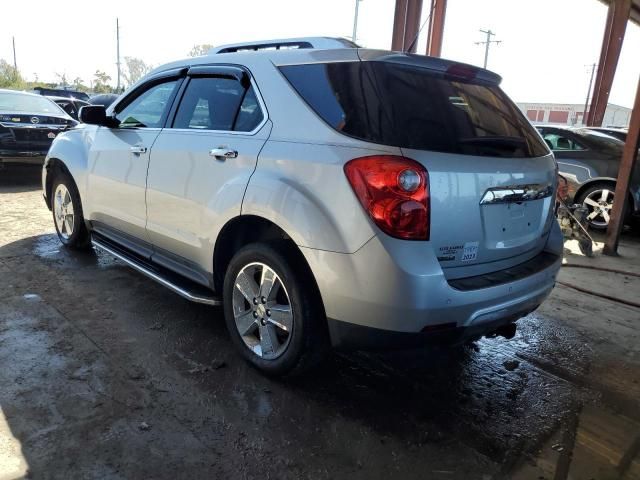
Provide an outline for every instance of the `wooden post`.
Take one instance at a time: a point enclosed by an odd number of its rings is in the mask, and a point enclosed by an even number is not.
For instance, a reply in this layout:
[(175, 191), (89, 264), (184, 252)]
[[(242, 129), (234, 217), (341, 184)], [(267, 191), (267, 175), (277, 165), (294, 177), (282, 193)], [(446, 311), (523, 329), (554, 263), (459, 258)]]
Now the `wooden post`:
[(391, 49), (395, 51), (408, 51), (415, 52), (417, 42), (415, 40), (419, 30), (422, 5), (423, 0), (396, 0)]
[(640, 147), (640, 78), (639, 80), (634, 105), (630, 121), (629, 129), (619, 169), (610, 221), (608, 227), (606, 241), (603, 253), (609, 255), (617, 255), (617, 250), (620, 236), (624, 222), (625, 207), (628, 202), (628, 196), (630, 179), (637, 159), (638, 151)]
[(430, 15), (428, 25), (426, 54), (430, 56), (441, 57), (445, 18), (447, 5), (447, 0), (431, 0), (431, 4)]

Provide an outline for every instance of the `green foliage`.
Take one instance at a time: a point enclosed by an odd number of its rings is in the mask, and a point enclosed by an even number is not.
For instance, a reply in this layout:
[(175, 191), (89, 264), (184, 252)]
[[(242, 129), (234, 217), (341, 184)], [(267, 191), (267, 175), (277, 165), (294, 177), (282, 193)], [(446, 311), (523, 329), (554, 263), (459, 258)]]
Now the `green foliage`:
[(10, 64), (3, 59), (0, 59), (0, 88), (7, 88), (20, 90), (25, 89), (26, 83), (20, 74), (18, 70), (14, 68), (14, 66)]
[(188, 55), (192, 57), (202, 56), (203, 55), (207, 54), (210, 49), (214, 46), (210, 44), (200, 44), (198, 45), (194, 45), (194, 46), (190, 51)]
[(96, 93), (112, 93), (114, 90), (109, 84), (111, 77), (104, 72), (97, 69), (94, 75), (93, 91)]

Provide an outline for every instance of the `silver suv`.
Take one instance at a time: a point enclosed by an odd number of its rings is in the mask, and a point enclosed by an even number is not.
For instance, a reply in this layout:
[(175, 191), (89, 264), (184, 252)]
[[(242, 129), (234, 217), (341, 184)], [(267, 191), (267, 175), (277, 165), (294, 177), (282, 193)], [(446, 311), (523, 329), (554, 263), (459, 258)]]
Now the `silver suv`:
[(85, 106), (80, 115), (85, 124), (55, 138), (43, 169), (43, 192), (62, 244), (72, 248), (97, 246), (192, 301), (222, 306), (230, 335), (242, 356), (263, 371), (275, 375), (299, 373), (320, 360), (329, 347), (362, 348), (419, 345), (432, 341), (460, 341), (501, 330), (511, 332), (514, 321), (538, 307), (552, 289), (561, 262), (562, 238), (553, 213), (557, 163), (541, 138), (499, 87), (500, 77), (488, 71), (438, 58), (358, 48), (341, 40), (312, 38), (219, 47), (204, 56), (163, 65), (130, 88), (111, 107)]

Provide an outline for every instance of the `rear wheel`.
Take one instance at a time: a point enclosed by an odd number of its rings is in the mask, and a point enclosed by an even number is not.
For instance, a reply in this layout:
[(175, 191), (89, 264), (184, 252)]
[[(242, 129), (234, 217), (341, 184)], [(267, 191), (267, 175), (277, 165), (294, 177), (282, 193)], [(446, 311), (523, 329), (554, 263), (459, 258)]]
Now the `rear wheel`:
[(326, 319), (320, 298), (310, 273), (303, 266), (301, 255), (292, 248), (281, 242), (249, 244), (238, 251), (231, 261), (225, 274), (223, 297), (226, 324), (233, 342), (246, 360), (267, 374), (276, 375), (296, 375), (304, 372), (321, 360), (327, 349)]
[(75, 185), (70, 176), (65, 173), (58, 173), (54, 179), (52, 190), (52, 210), (54, 222), (57, 234), (60, 240), (65, 246), (75, 249), (86, 249), (90, 244), (90, 238), (84, 220), (79, 194)]
[(615, 185), (611, 184), (602, 183), (591, 186), (581, 193), (577, 203), (579, 203), (588, 209), (589, 213), (586, 217), (590, 227), (596, 230), (604, 230), (608, 227), (615, 194)]

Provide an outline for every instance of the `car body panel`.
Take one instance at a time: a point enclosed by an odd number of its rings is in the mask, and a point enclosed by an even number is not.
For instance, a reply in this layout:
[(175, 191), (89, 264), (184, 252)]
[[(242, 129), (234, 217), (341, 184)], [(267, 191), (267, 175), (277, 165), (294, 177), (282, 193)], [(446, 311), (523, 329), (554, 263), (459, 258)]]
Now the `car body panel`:
[[(242, 200), (250, 177), (255, 168), (259, 153), (269, 135), (271, 123), (267, 122), (253, 135), (181, 129), (164, 129), (157, 138), (152, 149), (147, 182), (147, 220), (146, 229), (149, 240), (154, 246), (166, 250), (195, 263), (208, 272), (212, 272), (213, 251), (218, 233), (227, 222), (241, 213)], [(208, 151), (222, 147), (238, 151), (238, 157), (223, 160), (212, 157)]]
[[(149, 242), (146, 230), (146, 182), (149, 163), (149, 153), (161, 129), (157, 128), (120, 128), (97, 127), (89, 153), (86, 191), (90, 192), (84, 210), (87, 220), (101, 222), (124, 233)], [(147, 148), (146, 152), (138, 154), (130, 150), (135, 147)]]

